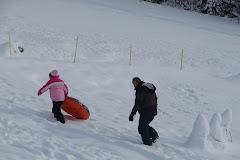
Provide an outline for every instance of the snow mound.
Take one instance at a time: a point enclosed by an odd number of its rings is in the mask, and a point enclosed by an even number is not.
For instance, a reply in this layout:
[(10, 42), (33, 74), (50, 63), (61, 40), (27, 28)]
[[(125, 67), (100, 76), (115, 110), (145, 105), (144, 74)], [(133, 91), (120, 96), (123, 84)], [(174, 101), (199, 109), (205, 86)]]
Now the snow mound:
[(231, 110), (227, 109), (222, 113), (224, 114), (220, 115), (220, 113), (215, 113), (212, 118), (209, 124), (207, 120), (204, 115), (200, 114), (199, 114), (194, 123), (192, 131), (186, 143), (184, 144), (188, 147), (195, 148), (209, 150), (209, 151), (213, 149), (220, 150), (224, 149), (226, 146), (227, 142), (232, 142), (232, 138), (230, 130), (230, 128), (232, 121), (232, 114)]
[(232, 111), (228, 109), (227, 109), (222, 113), (221, 118), (222, 116), (222, 123), (221, 124), (224, 128), (229, 130), (231, 126), (232, 122)]
[(210, 144), (207, 140), (207, 138), (210, 132), (210, 128), (208, 122), (206, 118), (203, 114), (199, 114), (194, 123), (192, 131), (186, 143), (186, 146), (193, 148), (207, 149), (208, 148)]
[(232, 122), (232, 111), (228, 109), (227, 109), (222, 113), (221, 118), (222, 116), (222, 121), (221, 125), (223, 129), (223, 134), (225, 141), (232, 142), (232, 138), (231, 134), (230, 129)]
[[(23, 46), (22, 42), (12, 42), (11, 45), (11, 52), (12, 56), (21, 55), (22, 52), (24, 52), (24, 44)], [(10, 53), (9, 42), (4, 42), (6, 43), (0, 44), (0, 57), (10, 57)]]
[(210, 132), (209, 139), (212, 143), (213, 147), (217, 149), (221, 149), (223, 147), (224, 143), (223, 132), (223, 128), (221, 127), (222, 119), (221, 115), (219, 113), (215, 113), (212, 118), (210, 122)]

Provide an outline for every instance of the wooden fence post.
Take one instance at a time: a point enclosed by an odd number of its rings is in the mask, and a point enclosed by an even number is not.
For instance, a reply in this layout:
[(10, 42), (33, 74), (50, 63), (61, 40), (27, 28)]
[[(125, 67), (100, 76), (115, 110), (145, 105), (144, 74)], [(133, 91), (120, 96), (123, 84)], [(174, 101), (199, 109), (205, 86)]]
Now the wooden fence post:
[(77, 51), (78, 41), (78, 35), (77, 37), (76, 48), (75, 53), (74, 62), (75, 64)]
[(10, 35), (10, 31), (9, 34), (9, 42), (10, 54), (10, 59), (12, 59), (11, 50), (11, 44)]
[(183, 57), (183, 50), (182, 48), (182, 52), (181, 61), (181, 69), (182, 71), (182, 67)]
[(131, 65), (131, 61), (132, 49), (132, 44), (130, 44), (130, 58), (129, 65)]

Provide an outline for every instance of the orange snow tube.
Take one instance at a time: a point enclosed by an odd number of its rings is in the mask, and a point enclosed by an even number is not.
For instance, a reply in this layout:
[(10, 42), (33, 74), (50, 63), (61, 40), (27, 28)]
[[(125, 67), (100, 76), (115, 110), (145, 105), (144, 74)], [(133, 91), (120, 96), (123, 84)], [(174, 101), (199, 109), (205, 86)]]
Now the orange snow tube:
[(89, 118), (90, 114), (90, 113), (87, 107), (82, 103), (78, 100), (74, 98), (70, 97), (66, 97), (62, 105), (61, 104), (61, 109), (65, 111), (67, 113), (78, 119), (87, 120)]

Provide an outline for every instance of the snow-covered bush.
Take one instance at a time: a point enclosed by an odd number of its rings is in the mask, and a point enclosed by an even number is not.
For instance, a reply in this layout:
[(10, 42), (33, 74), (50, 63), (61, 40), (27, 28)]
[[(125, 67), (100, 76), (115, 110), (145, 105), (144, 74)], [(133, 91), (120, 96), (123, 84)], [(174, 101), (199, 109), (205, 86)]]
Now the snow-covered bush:
[[(16, 55), (20, 55), (23, 51), (24, 53), (24, 44), (23, 46), (22, 42), (12, 42), (11, 45), (11, 52), (13, 56)], [(6, 43), (0, 44), (0, 57), (10, 57), (10, 53), (9, 42), (4, 42)]]
[[(236, 17), (240, 18), (240, 0), (230, 1), (232, 0), (151, 0), (152, 1), (150, 2), (165, 4), (165, 5), (169, 5), (173, 7), (184, 8), (182, 9), (194, 11), (206, 14), (214, 15), (223, 17), (236, 18)], [(146, 1), (150, 1), (150, 0), (144, 0)]]

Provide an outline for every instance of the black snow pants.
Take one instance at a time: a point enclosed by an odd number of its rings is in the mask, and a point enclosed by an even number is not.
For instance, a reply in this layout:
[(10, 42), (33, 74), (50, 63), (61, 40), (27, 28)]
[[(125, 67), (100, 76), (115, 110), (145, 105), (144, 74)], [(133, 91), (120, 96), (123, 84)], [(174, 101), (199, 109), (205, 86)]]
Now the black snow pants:
[(53, 105), (52, 112), (54, 116), (57, 120), (58, 121), (59, 121), (64, 124), (65, 122), (65, 120), (60, 108), (63, 102), (64, 101), (53, 101)]
[(158, 108), (155, 107), (151, 108), (145, 109), (139, 112), (140, 113), (140, 117), (139, 122), (138, 131), (142, 138), (143, 143), (146, 145), (152, 145), (152, 141), (153, 142), (159, 137), (158, 134), (155, 129), (150, 126), (149, 125), (154, 118), (157, 113), (157, 109)]

